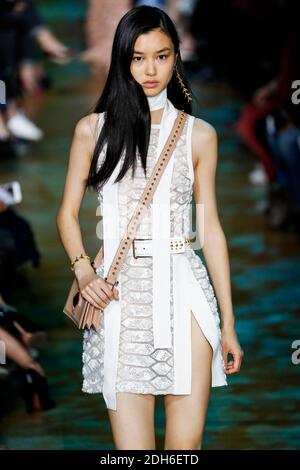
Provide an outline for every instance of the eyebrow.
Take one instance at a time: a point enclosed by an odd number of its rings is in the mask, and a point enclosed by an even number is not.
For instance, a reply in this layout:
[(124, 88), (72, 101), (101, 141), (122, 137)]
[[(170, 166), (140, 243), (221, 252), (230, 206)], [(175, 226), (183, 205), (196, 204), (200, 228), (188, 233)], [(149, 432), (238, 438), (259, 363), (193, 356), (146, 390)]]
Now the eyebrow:
[[(156, 53), (160, 53), (166, 51), (171, 51), (171, 48), (167, 47), (164, 48), (157, 51), (156, 52)], [(137, 51), (135, 49), (133, 53), (140, 54), (144, 54), (143, 52)]]

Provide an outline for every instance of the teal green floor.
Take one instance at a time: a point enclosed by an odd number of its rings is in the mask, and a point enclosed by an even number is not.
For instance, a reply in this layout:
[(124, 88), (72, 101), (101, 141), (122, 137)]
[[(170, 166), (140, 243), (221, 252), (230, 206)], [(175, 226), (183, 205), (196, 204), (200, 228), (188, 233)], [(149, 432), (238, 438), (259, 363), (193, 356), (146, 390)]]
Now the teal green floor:
[[(243, 366), (240, 373), (228, 378), (229, 386), (212, 388), (203, 447), (207, 449), (299, 449), (300, 421), (300, 402), (299, 393), (300, 365), (292, 365), (291, 358), (293, 341), (300, 338), (299, 325), (300, 290), (299, 285), (300, 266), (299, 243), (294, 235), (268, 231), (258, 206), (265, 196), (265, 189), (249, 185), (248, 173), (252, 168), (254, 158), (231, 131), (229, 125), (237, 117), (241, 104), (238, 98), (228, 89), (219, 85), (199, 86), (194, 81), (193, 85), (202, 106), (194, 111), (215, 126), (219, 136), (219, 161), (216, 185), (220, 217), (225, 231), (230, 252), (234, 308), (238, 335), (245, 353)], [(21, 183), (24, 199), (18, 210), (32, 224), (42, 256), (42, 265), (37, 271), (29, 265), (20, 270), (19, 289), (15, 304), (19, 310), (42, 323), (50, 332), (49, 347), (41, 352), (40, 361), (47, 371), (52, 393), (57, 403), (56, 408), (46, 413), (30, 416), (25, 413), (22, 399), (15, 395), (13, 387), (1, 382), (2, 392), (5, 397), (1, 407), (3, 416), (0, 425), (1, 442), (11, 449), (113, 449), (112, 438), (105, 404), (101, 395), (89, 395), (81, 392), (81, 335), (63, 315), (62, 309), (71, 280), (69, 261), (60, 243), (56, 229), (55, 218), (61, 195), (74, 123), (94, 104), (101, 89), (89, 76), (87, 68), (76, 61), (64, 68), (54, 65), (47, 67), (55, 85), (37, 108), (35, 118), (45, 132), (45, 139), (12, 161), (1, 161), (1, 181), (18, 179)], [(74, 47), (82, 48), (81, 24), (84, 2), (78, 0), (69, 15), (69, 2), (56, 2), (42, 2), (44, 12), (57, 31)], [(95, 233), (97, 200), (95, 194), (87, 193), (81, 213), (81, 225), (87, 250), (96, 254), (99, 242)], [(164, 425), (163, 397), (158, 397), (156, 407), (157, 447), (163, 449)]]

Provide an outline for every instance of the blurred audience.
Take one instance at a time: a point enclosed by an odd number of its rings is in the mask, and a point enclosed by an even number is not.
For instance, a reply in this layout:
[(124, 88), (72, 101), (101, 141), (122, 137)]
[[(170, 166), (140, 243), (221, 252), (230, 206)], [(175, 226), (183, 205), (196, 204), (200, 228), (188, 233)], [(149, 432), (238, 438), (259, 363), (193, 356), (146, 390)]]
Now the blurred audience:
[(92, 72), (94, 75), (106, 77), (110, 61), (112, 43), (115, 30), (120, 19), (131, 7), (131, 0), (90, 0), (86, 18), (85, 30), (87, 46), (88, 46), (87, 50), (81, 53), (80, 58), (83, 62), (90, 64)]
[(55, 37), (40, 15), (36, 6), (32, 0), (0, 0), (0, 79), (6, 84), (6, 105), (0, 105), (0, 143), (10, 145), (13, 139), (24, 139), (28, 141), (39, 141), (43, 136), (43, 132), (37, 125), (32, 122), (21, 107), (19, 103), (24, 93), (33, 95), (41, 89), (45, 78), (43, 70), (40, 64), (36, 62), (34, 46), (35, 41), (50, 59), (63, 62), (70, 58), (70, 50)]
[(199, 58), (199, 69), (198, 78), (208, 82), (225, 81), (239, 92), (245, 103), (238, 120), (233, 127), (258, 160), (249, 175), (249, 180), (252, 184), (264, 185), (267, 189), (267, 203), (265, 207), (266, 220), (271, 229), (281, 229), (300, 233), (299, 204), (300, 159), (299, 152), (299, 105), (292, 102), (292, 83), (300, 78), (300, 63), (299, 30), (297, 23), (300, 11), (299, 3), (291, 0), (267, 0), (263, 2), (259, 0), (198, 0), (195, 5), (189, 24), (190, 30), (196, 41), (196, 48)]
[[(196, 60), (196, 43), (193, 35), (191, 34), (189, 25), (196, 4), (196, 0), (90, 0), (86, 20), (86, 40), (88, 48), (79, 56), (82, 61), (91, 65), (93, 74), (105, 78), (109, 68), (113, 37), (118, 23), (122, 16), (131, 8), (136, 6), (147, 5), (157, 7), (165, 10), (176, 24), (181, 38), (181, 56), (184, 61), (192, 60)], [(106, 12), (109, 11), (109, 16)]]
[[(42, 347), (46, 344), (47, 336), (41, 327), (35, 324), (23, 314), (18, 313), (16, 307), (6, 302), (14, 302), (15, 288), (15, 278), (17, 268), (30, 260), (35, 267), (39, 267), (40, 259), (40, 254), (37, 249), (33, 233), (27, 221), (18, 215), (15, 210), (6, 203), (8, 198), (3, 187), (1, 187), (0, 196), (0, 339), (5, 345), (6, 358), (10, 361), (7, 365), (14, 364), (18, 367), (18, 374), (21, 381), (23, 395), (27, 412), (47, 410), (53, 407), (54, 403), (49, 395), (47, 382), (44, 371), (39, 363), (34, 358), (37, 354), (36, 348)], [(2, 366), (2, 372), (9, 373), (9, 368)]]
[(21, 216), (17, 214), (16, 210), (2, 202), (0, 193), (0, 281), (1, 291), (9, 303), (14, 297), (16, 271), (18, 267), (29, 261), (37, 268), (40, 264), (40, 259), (41, 255), (37, 247), (33, 232), (28, 222)]
[(36, 347), (41, 347), (44, 343), (46, 336), (45, 332), (38, 330), (36, 326), (22, 315), (16, 313), (13, 307), (6, 305), (0, 293), (0, 339), (5, 345), (4, 349), (5, 353), (6, 370), (12, 364), (17, 366), (17, 374), (21, 384), (21, 390), (25, 403), (26, 412), (31, 413), (37, 411), (46, 411), (56, 406), (49, 394), (48, 385), (44, 370), (40, 364), (34, 359), (33, 355), (32, 344)]
[(136, 0), (132, 2), (132, 6), (138, 6), (145, 5), (157, 7), (164, 10), (168, 14), (175, 24), (180, 38), (180, 51), (183, 62), (192, 61), (197, 58), (196, 51), (196, 41), (190, 30), (190, 24), (196, 4), (196, 0)]
[(299, 233), (300, 221), (300, 193), (299, 189), (300, 173), (300, 153), (299, 149), (300, 127), (300, 113), (299, 106), (292, 101), (293, 88), (292, 84), (300, 75), (300, 37), (297, 22), (299, 7), (286, 1), (282, 24), (282, 28), (286, 32), (283, 38), (281, 29), (278, 34), (281, 38), (282, 43), (276, 54), (274, 72), (270, 79), (254, 90), (251, 100), (245, 106), (236, 127), (242, 137), (262, 163), (249, 174), (250, 181), (254, 184), (267, 184), (268, 188), (269, 201), (266, 213), (269, 227), (273, 229), (291, 229)]

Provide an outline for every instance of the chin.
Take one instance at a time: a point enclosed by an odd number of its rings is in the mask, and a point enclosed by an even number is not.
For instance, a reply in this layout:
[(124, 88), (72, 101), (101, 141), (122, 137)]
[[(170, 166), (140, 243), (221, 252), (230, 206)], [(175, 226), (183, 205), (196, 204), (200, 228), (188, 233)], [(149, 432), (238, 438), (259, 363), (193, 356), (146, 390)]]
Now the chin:
[(144, 91), (146, 95), (147, 96), (154, 96), (158, 94), (162, 91), (164, 87), (158, 87), (160, 88), (156, 87), (158, 88), (151, 88), (153, 89), (145, 88), (144, 87)]

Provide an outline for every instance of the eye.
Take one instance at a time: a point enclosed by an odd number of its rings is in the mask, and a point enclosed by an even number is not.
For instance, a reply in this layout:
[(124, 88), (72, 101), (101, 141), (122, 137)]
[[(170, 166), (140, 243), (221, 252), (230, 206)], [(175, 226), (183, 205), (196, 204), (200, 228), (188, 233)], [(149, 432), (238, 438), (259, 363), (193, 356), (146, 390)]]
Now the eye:
[(158, 56), (160, 58), (165, 58), (163, 59), (164, 61), (167, 57), (167, 56), (163, 54)]
[(133, 58), (133, 61), (139, 62), (141, 60), (135, 60), (138, 59), (142, 59), (142, 57), (138, 56), (137, 56)]

